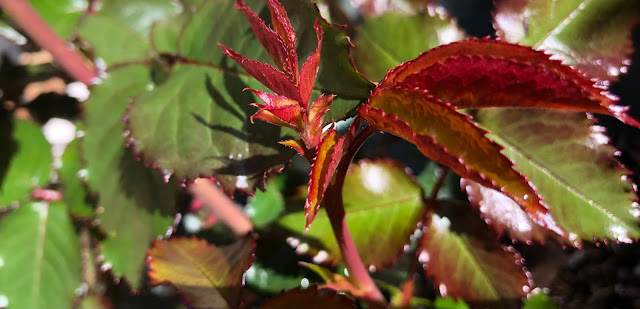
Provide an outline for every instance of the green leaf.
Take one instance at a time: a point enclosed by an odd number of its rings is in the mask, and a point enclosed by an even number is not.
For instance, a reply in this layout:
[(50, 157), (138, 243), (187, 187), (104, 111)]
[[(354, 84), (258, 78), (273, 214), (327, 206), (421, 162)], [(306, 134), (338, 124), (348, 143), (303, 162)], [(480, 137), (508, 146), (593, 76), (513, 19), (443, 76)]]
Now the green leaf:
[[(460, 299), (455, 299), (451, 297), (437, 297), (434, 302), (434, 308), (437, 309), (470, 309), (469, 305), (464, 302), (464, 300)], [(543, 308), (538, 308), (541, 309)]]
[(247, 204), (245, 207), (245, 212), (251, 220), (256, 228), (263, 228), (276, 220), (285, 209), (285, 201), (281, 192), (284, 188), (286, 178), (282, 175), (279, 175), (270, 179), (266, 182), (266, 191), (256, 191), (254, 197), (248, 197)]
[(50, 179), (52, 164), (51, 148), (38, 126), (32, 123), (22, 120), (11, 120), (8, 115), (0, 115), (0, 142), (3, 146), (0, 150), (0, 209), (5, 207), (14, 202), (21, 202), (30, 195), (33, 189), (45, 187)]
[(526, 295), (530, 288), (530, 280), (521, 265), (520, 258), (513, 248), (504, 248), (498, 243), (494, 234), (487, 230), (486, 226), (476, 213), (461, 205), (440, 203), (434, 206), (436, 209), (424, 233), (419, 261), (424, 263), (426, 274), (433, 279), (435, 285), (443, 296), (453, 296), (457, 298), (461, 298), (474, 307), (491, 308), (520, 308), (520, 299)]
[(524, 303), (523, 309), (538, 309), (542, 308), (547, 309), (558, 309), (558, 304), (545, 292), (539, 292), (534, 294), (534, 293), (525, 300)]
[(261, 181), (268, 169), (282, 167), (292, 156), (294, 152), (276, 143), (286, 138), (289, 131), (263, 122), (250, 123), (249, 118), (256, 110), (248, 103), (258, 101), (250, 92), (242, 92), (246, 88), (259, 88), (258, 82), (243, 75), (227, 72), (204, 65), (177, 64), (173, 67), (168, 80), (151, 91), (141, 94), (135, 101), (128, 114), (129, 126), (134, 137), (135, 150), (144, 154), (145, 161), (157, 163), (167, 173), (175, 173), (177, 178), (195, 178), (199, 176), (215, 176), (228, 189), (235, 188), (249, 192), (253, 191), (254, 183)]
[(173, 238), (162, 241), (155, 241), (153, 247), (148, 251), (149, 275), (152, 285), (157, 285), (169, 282), (176, 288), (191, 308), (237, 308), (240, 302), (243, 280), (243, 274), (249, 267), (253, 259), (253, 251), (255, 246), (253, 237), (250, 235), (228, 246), (218, 247), (208, 244), (205, 240), (193, 238)]
[(106, 233), (106, 239), (99, 244), (104, 259), (103, 268), (111, 267), (116, 276), (125, 276), (135, 289), (139, 287), (143, 269), (145, 252), (154, 238), (165, 234), (174, 221), (175, 194), (178, 186), (172, 183), (164, 183), (163, 178), (157, 171), (148, 169), (124, 145), (122, 115), (128, 104), (128, 98), (140, 92), (149, 84), (149, 69), (144, 66), (130, 66), (113, 71), (101, 84), (93, 87), (90, 99), (85, 102), (86, 114), (86, 127), (83, 148), (88, 174), (90, 188), (99, 194), (98, 220)]
[(119, 63), (141, 61), (148, 59), (153, 53), (150, 42), (150, 29), (153, 22), (179, 12), (180, 8), (175, 1), (167, 0), (148, 1), (144, 0), (114, 0), (101, 3), (100, 9), (97, 13), (88, 15), (79, 28), (79, 36), (88, 41), (93, 47), (98, 57), (102, 58), (109, 66)]
[(615, 80), (620, 73), (624, 73), (629, 63), (629, 57), (633, 52), (633, 45), (631, 39), (631, 32), (640, 20), (640, 6), (637, 1), (619, 0), (568, 0), (564, 1), (542, 0), (538, 1), (502, 0), (496, 3), (495, 23), (499, 35), (511, 42), (517, 42), (553, 53), (555, 57), (593, 77), (603, 80)]
[(259, 309), (324, 309), (328, 308), (337, 309), (355, 309), (356, 307), (355, 302), (344, 295), (338, 294), (331, 290), (327, 289), (320, 289), (316, 286), (312, 286), (306, 289), (300, 289), (300, 288), (283, 292), (276, 296), (264, 302)]
[[(343, 194), (347, 223), (364, 264), (378, 267), (394, 263), (402, 252), (404, 245), (408, 243), (422, 212), (422, 190), (400, 164), (389, 160), (378, 160), (376, 161), (360, 161), (357, 165), (353, 165), (346, 177)], [(302, 234), (305, 227), (304, 211), (288, 214), (279, 220), (277, 224), (295, 234), (290, 238), (289, 243), (297, 246), (297, 252), (305, 252), (315, 255), (314, 261), (319, 263), (327, 260), (335, 265), (342, 260), (341, 254), (332, 231), (325, 209), (321, 208), (313, 224), (306, 234)]]
[(582, 114), (545, 111), (529, 111), (525, 113), (515, 110), (483, 110), (477, 114), (476, 119), (492, 133), (491, 137), (506, 147), (504, 153), (516, 163), (516, 169), (528, 177), (550, 208), (551, 214), (567, 233), (570, 241), (579, 243), (584, 240), (591, 241), (595, 238), (602, 239), (613, 239), (626, 242), (640, 238), (640, 229), (637, 218), (639, 212), (638, 205), (631, 202), (635, 199), (632, 186), (626, 179), (628, 173), (614, 158), (615, 149), (608, 144), (608, 138), (604, 133), (604, 128), (596, 125)]
[(381, 80), (389, 70), (402, 63), (416, 57), (421, 53), (434, 47), (463, 39), (466, 35), (448, 17), (437, 14), (433, 11), (410, 14), (396, 12), (391, 12), (375, 17), (365, 17), (363, 24), (359, 27), (355, 41), (354, 58), (357, 67), (369, 78), (375, 80)]
[(259, 290), (260, 292), (276, 294), (284, 290), (292, 289), (300, 286), (303, 279), (303, 277), (290, 276), (283, 274), (256, 261), (251, 266), (245, 273), (245, 282), (248, 287)]
[(88, 200), (88, 190), (83, 173), (87, 172), (83, 167), (80, 149), (81, 143), (81, 139), (75, 139), (67, 146), (61, 158), (62, 165), (58, 171), (59, 176), (63, 184), (62, 190), (65, 203), (68, 205), (71, 214), (84, 217), (91, 217), (94, 213), (94, 208)]
[(71, 308), (72, 302), (76, 296), (74, 292), (81, 284), (81, 270), (80, 247), (72, 223), (69, 218), (64, 204), (60, 203), (28, 202), (13, 212), (6, 215), (1, 221), (0, 229), (0, 297), (9, 308)]
[(61, 37), (67, 39), (71, 37), (78, 20), (86, 10), (88, 5), (88, 1), (66, 0), (28, 0), (33, 7), (49, 26)]

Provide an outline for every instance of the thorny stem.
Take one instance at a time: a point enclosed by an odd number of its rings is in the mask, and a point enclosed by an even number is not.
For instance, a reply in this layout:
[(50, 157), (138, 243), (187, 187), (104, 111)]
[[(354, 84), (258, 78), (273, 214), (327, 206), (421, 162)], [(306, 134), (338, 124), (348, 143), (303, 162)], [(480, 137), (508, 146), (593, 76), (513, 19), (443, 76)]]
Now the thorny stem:
[[(335, 182), (328, 186), (325, 196), (326, 201), (325, 207), (344, 260), (350, 277), (359, 288), (365, 291), (365, 298), (376, 306), (383, 306), (387, 303), (384, 297), (373, 281), (367, 269), (363, 264), (349, 230), (346, 220), (342, 192), (347, 171), (350, 164), (357, 151), (370, 135), (376, 131), (373, 127), (368, 126), (356, 135), (353, 140), (349, 145), (342, 158), (335, 175)], [(357, 118), (352, 125), (359, 126), (360, 120)]]
[[(422, 233), (417, 241), (417, 245), (414, 256), (411, 260), (408, 271), (408, 277), (402, 288), (402, 306), (407, 307), (413, 295), (415, 286), (414, 285), (414, 277), (413, 277), (417, 270), (419, 262), (418, 258), (422, 250), (422, 240), (425, 234), (425, 226), (422, 226)], [(444, 183), (449, 171), (449, 167), (444, 166), (438, 178), (431, 191), (430, 195), (425, 202), (425, 207), (429, 207), (436, 201), (438, 194)], [(428, 209), (425, 209), (421, 222), (425, 223), (429, 213)]]
[(0, 0), (0, 6), (21, 29), (38, 45), (51, 53), (55, 61), (73, 78), (89, 86), (92, 84), (97, 75), (95, 71), (87, 66), (78, 53), (75, 52), (72, 47), (61, 39), (46, 23), (26, 0)]

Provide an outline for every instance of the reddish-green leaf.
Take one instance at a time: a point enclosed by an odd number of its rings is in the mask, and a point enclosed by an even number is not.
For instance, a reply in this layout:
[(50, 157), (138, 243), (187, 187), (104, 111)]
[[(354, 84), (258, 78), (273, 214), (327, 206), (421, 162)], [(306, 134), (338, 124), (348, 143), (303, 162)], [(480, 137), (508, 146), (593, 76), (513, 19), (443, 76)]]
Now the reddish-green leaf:
[(530, 291), (531, 283), (526, 272), (521, 265), (522, 261), (513, 248), (503, 248), (496, 240), (494, 235), (487, 230), (486, 226), (478, 216), (466, 206), (443, 204), (437, 206), (437, 212), (432, 215), (424, 235), (422, 244), (424, 251), (420, 253), (419, 260), (424, 264), (427, 275), (433, 278), (435, 285), (443, 296), (449, 295), (461, 298), (473, 307), (492, 308), (520, 308), (520, 300)]
[(356, 297), (363, 297), (367, 292), (357, 287), (357, 285), (349, 278), (341, 274), (337, 274), (333, 272), (327, 268), (314, 264), (304, 262), (300, 262), (301, 265), (307, 268), (315, 273), (322, 278), (325, 282), (325, 284), (321, 285), (320, 288), (327, 288), (332, 289), (338, 292), (347, 292)]
[(298, 59), (295, 45), (297, 38), (286, 11), (282, 4), (277, 0), (267, 0), (267, 6), (271, 14), (271, 23), (275, 31), (280, 37), (284, 44), (287, 55), (287, 64), (284, 68), (285, 73), (289, 75), (292, 80), (297, 81), (298, 79)]
[(495, 26), (498, 31), (498, 35), (510, 42), (516, 42), (552, 53), (554, 58), (562, 60), (565, 64), (573, 66), (590, 76), (603, 80), (615, 80), (620, 74), (625, 72), (630, 62), (628, 58), (633, 52), (633, 46), (630, 38), (631, 32), (640, 20), (639, 1), (621, 0), (567, 0), (563, 1), (541, 0), (536, 1), (518, 0), (496, 0)]
[(308, 229), (315, 218), (324, 196), (324, 194), (334, 174), (342, 156), (344, 139), (340, 137), (335, 129), (330, 129), (326, 134), (317, 148), (317, 152), (312, 164), (309, 183), (308, 194), (304, 208), (305, 208), (306, 228)]
[(231, 245), (220, 247), (213, 246), (202, 239), (190, 238), (172, 238), (168, 240), (156, 240), (148, 253), (149, 275), (152, 285), (170, 283), (176, 288), (186, 302), (193, 308), (237, 308), (240, 302), (240, 296), (242, 289), (242, 275), (249, 267), (253, 261), (254, 237), (249, 235)]
[[(640, 238), (640, 230), (638, 218), (640, 212), (632, 186), (627, 179), (628, 171), (621, 167), (614, 157), (615, 149), (609, 145), (603, 127), (598, 126), (581, 114), (565, 112), (536, 110), (525, 113), (518, 110), (481, 110), (476, 116), (479, 122), (493, 133), (490, 137), (505, 146), (504, 154), (516, 162), (516, 170), (526, 175), (550, 207), (550, 213), (562, 229), (566, 231), (570, 241), (577, 244), (585, 240), (590, 241), (596, 238), (600, 240), (607, 239), (628, 242)], [(494, 199), (485, 195), (484, 199)]]
[[(346, 176), (343, 191), (343, 197), (347, 223), (356, 246), (364, 264), (376, 268), (392, 265), (401, 254), (423, 213), (422, 190), (404, 166), (394, 161), (388, 160), (363, 161), (351, 166)], [(305, 228), (304, 221), (304, 212), (300, 211), (286, 215), (279, 220), (278, 224), (292, 234), (288, 240), (289, 244), (295, 247), (298, 253), (305, 253), (313, 256), (313, 261), (319, 263), (327, 262), (335, 265), (342, 261), (342, 257), (325, 210), (321, 208), (313, 224), (305, 234), (301, 234)]]
[(325, 309), (329, 308), (336, 309), (355, 309), (356, 307), (355, 302), (344, 295), (338, 294), (334, 291), (330, 289), (320, 289), (315, 285), (305, 289), (299, 288), (283, 292), (276, 296), (266, 301), (261, 305), (260, 309)]
[(427, 90), (432, 95), (459, 108), (507, 107), (552, 109), (593, 112), (612, 115), (629, 124), (640, 127), (639, 123), (625, 114), (623, 109), (615, 105), (615, 101), (606, 95), (589, 80), (576, 71), (556, 61), (550, 60), (548, 55), (527, 47), (496, 41), (472, 39), (442, 46), (428, 51), (416, 58), (397, 67), (389, 72), (379, 87), (396, 85)]
[(425, 91), (395, 87), (379, 89), (373, 94), (368, 103), (360, 108), (360, 115), (375, 127), (403, 138), (415, 144), (424, 155), (451, 168), (462, 177), (471, 179), (491, 188), (504, 192), (516, 201), (533, 217), (536, 223), (562, 234), (536, 193), (523, 176), (514, 170), (512, 162), (499, 152), (503, 148), (485, 136), (487, 132), (479, 128), (465, 115), (458, 113), (450, 105), (431, 96)]
[(318, 69), (320, 62), (323, 32), (319, 21), (315, 21), (314, 28), (316, 32), (316, 36), (318, 43), (316, 49), (309, 57), (302, 66), (300, 76), (299, 87), (300, 95), (303, 101), (302, 102), (303, 107), (306, 109), (308, 106), (316, 79)]
[[(512, 239), (527, 243), (534, 241), (539, 242), (544, 242), (547, 235), (547, 231), (539, 225), (535, 224), (527, 214), (512, 199), (497, 191), (485, 187), (469, 179), (461, 179), (461, 187), (468, 195), (469, 201), (474, 205), (478, 207), (481, 216), (489, 226), (499, 234), (504, 234), (509, 235)], [(551, 211), (553, 215), (553, 208)]]

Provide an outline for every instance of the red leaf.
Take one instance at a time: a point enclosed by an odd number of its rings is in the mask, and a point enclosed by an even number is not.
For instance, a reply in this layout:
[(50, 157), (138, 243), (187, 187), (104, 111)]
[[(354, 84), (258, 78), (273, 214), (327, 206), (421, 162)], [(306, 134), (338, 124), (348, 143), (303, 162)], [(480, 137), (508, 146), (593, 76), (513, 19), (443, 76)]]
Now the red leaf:
[(489, 226), (493, 228), (500, 235), (505, 234), (516, 240), (526, 243), (530, 243), (533, 241), (543, 243), (547, 235), (547, 231), (532, 222), (531, 218), (511, 199), (501, 193), (491, 189), (486, 188), (471, 180), (467, 179), (461, 179), (461, 188), (467, 193), (470, 203), (479, 209), (481, 216)]
[[(261, 119), (268, 122), (283, 126), (289, 127), (297, 130), (301, 130), (303, 126), (303, 114), (304, 110), (300, 107), (298, 102), (286, 97), (274, 95), (270, 93), (253, 89), (249, 89), (261, 99), (266, 105), (255, 104), (251, 104), (262, 109), (252, 116), (252, 119), (255, 118)], [(272, 115), (278, 118), (280, 121), (273, 119)]]
[(614, 100), (602, 93), (602, 89), (594, 87), (594, 83), (568, 66), (564, 66), (558, 61), (550, 60), (548, 55), (528, 47), (497, 41), (472, 39), (453, 43), (429, 50), (418, 57), (399, 66), (390, 71), (378, 87), (394, 85), (428, 90), (433, 96), (460, 108), (507, 107), (556, 109), (592, 112), (613, 115), (622, 121), (633, 126), (640, 127), (638, 122), (624, 114), (624, 110), (614, 104)]
[(297, 151), (301, 156), (306, 157), (305, 149), (306, 149), (305, 145), (304, 144), (301, 140), (287, 140), (283, 141), (280, 141), (279, 144), (289, 147)]
[(316, 78), (320, 60), (322, 41), (323, 32), (318, 20), (315, 21), (314, 28), (316, 32), (317, 41), (318, 41), (316, 50), (311, 54), (303, 65), (301, 69), (299, 87), (302, 100), (303, 107), (306, 109), (308, 106), (311, 95)]
[(297, 86), (287, 75), (272, 66), (255, 60), (249, 59), (241, 55), (229, 48), (221, 44), (218, 44), (226, 55), (232, 58), (252, 76), (277, 94), (290, 98), (297, 101), (301, 101)]
[(389, 88), (377, 89), (366, 104), (359, 109), (359, 114), (372, 125), (379, 129), (393, 134), (415, 144), (424, 155), (451, 168), (462, 177), (471, 179), (488, 187), (503, 192), (512, 198), (526, 211), (531, 215), (535, 222), (560, 234), (565, 234), (557, 226), (536, 192), (522, 175), (513, 169), (513, 163), (500, 152), (502, 147), (484, 136), (487, 132), (477, 127), (468, 116), (459, 113), (449, 105), (429, 95), (427, 91), (395, 87)]
[(246, 6), (243, 0), (239, 0), (236, 4), (236, 8), (243, 13), (247, 20), (248, 20), (255, 35), (278, 67), (283, 70), (285, 65), (287, 62), (288, 54), (284, 42), (276, 32), (265, 25), (264, 21), (254, 12)]
[(336, 130), (330, 129), (326, 134), (317, 149), (316, 159), (314, 158), (310, 175), (308, 194), (305, 204), (306, 230), (313, 221), (319, 209), (326, 190), (335, 172), (342, 154), (343, 149), (344, 139), (340, 138)]
[(329, 289), (320, 289), (315, 285), (314, 285), (306, 289), (299, 288), (283, 292), (276, 296), (264, 302), (260, 307), (260, 309), (339, 309), (355, 309), (356, 307), (353, 301), (344, 295), (338, 294), (334, 291)]
[(275, 125), (287, 127), (291, 128), (295, 130), (299, 130), (300, 128), (299, 126), (284, 120), (275, 114), (274, 112), (281, 115), (287, 116), (291, 116), (292, 113), (296, 113), (292, 109), (300, 110), (298, 106), (294, 106), (290, 107), (276, 108), (270, 110), (263, 109), (258, 111), (249, 118), (253, 124), (254, 119), (258, 119)]
[(284, 70), (294, 81), (298, 81), (298, 60), (295, 45), (296, 39), (297, 41), (296, 35), (284, 8), (277, 0), (267, 0), (267, 4), (271, 13), (272, 25), (276, 33), (278, 33), (284, 44), (287, 55), (287, 61)]
[(253, 236), (249, 235), (244, 238), (228, 246), (218, 247), (212, 245), (201, 239), (191, 238), (172, 238), (168, 240), (155, 240), (152, 247), (147, 254), (148, 258), (150, 285), (157, 285), (169, 282), (176, 288), (186, 302), (193, 308), (237, 308), (240, 301), (240, 296), (242, 289), (242, 276), (252, 263), (255, 244)]
[[(309, 126), (311, 131), (310, 134), (313, 137), (319, 137), (323, 126), (325, 114), (329, 111), (330, 106), (334, 99), (335, 95), (328, 96), (323, 94), (314, 101), (309, 111)], [(312, 147), (316, 147), (317, 143), (312, 146)]]

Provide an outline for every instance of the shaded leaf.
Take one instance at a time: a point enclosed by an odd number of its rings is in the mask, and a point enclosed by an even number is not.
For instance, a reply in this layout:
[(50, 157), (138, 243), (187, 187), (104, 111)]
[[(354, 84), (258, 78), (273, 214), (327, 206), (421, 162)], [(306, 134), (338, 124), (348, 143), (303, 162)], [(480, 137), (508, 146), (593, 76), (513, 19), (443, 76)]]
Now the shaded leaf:
[(520, 308), (520, 299), (525, 296), (530, 289), (531, 284), (526, 272), (521, 265), (520, 258), (513, 248), (502, 248), (493, 235), (486, 228), (484, 222), (473, 212), (466, 208), (457, 205), (439, 204), (428, 225), (424, 232), (422, 247), (424, 251), (420, 253), (420, 261), (424, 263), (427, 275), (432, 277), (441, 294), (445, 297), (449, 295), (462, 299), (474, 307), (493, 308)]
[(78, 216), (89, 217), (94, 214), (94, 208), (88, 200), (88, 189), (85, 183), (87, 170), (83, 169), (82, 158), (80, 151), (81, 139), (75, 139), (66, 147), (61, 159), (62, 165), (58, 171), (58, 174), (63, 184), (62, 190), (65, 203), (68, 205), (70, 213)]
[(29, 196), (33, 189), (41, 188), (47, 185), (50, 179), (52, 164), (51, 148), (38, 126), (32, 123), (22, 120), (11, 120), (8, 115), (0, 115), (0, 144), (4, 145), (0, 150), (0, 209), (14, 202), (20, 202)]
[(29, 2), (38, 13), (51, 28), (61, 37), (67, 39), (71, 36), (78, 20), (85, 11), (89, 3), (84, 1), (66, 0), (62, 1), (56, 0), (29, 0)]
[(92, 88), (92, 96), (85, 102), (86, 126), (83, 146), (90, 188), (99, 195), (98, 219), (101, 227), (106, 233), (106, 239), (99, 244), (104, 259), (103, 268), (107, 269), (111, 267), (116, 277), (125, 276), (135, 289), (139, 287), (144, 263), (145, 252), (153, 239), (166, 233), (173, 223), (175, 215), (174, 205), (177, 185), (164, 183), (163, 176), (156, 171), (148, 169), (124, 145), (122, 114), (127, 107), (129, 98), (143, 90), (149, 82), (148, 69), (143, 66), (132, 66), (113, 71), (101, 84)]
[[(392, 264), (402, 252), (403, 246), (409, 242), (409, 237), (413, 232), (422, 212), (422, 191), (411, 176), (407, 174), (404, 167), (390, 160), (378, 160), (376, 161), (361, 161), (356, 165), (351, 166), (345, 180), (343, 195), (347, 223), (364, 264), (378, 267)], [(322, 208), (310, 229), (303, 236), (304, 224), (302, 211), (286, 215), (278, 221), (279, 225), (294, 233), (289, 242), (297, 247), (297, 252), (314, 255), (313, 261), (317, 263), (330, 262), (334, 265), (342, 261), (341, 255), (324, 208)], [(379, 246), (382, 242), (386, 246)]]
[(259, 309), (323, 309), (327, 308), (344, 309), (355, 309), (356, 307), (354, 301), (343, 295), (338, 294), (332, 290), (328, 289), (318, 289), (318, 287), (314, 285), (306, 289), (300, 289), (300, 288), (283, 292), (276, 296), (264, 302)]
[(274, 294), (279, 293), (284, 290), (292, 289), (300, 286), (303, 279), (302, 277), (298, 276), (285, 275), (256, 261), (251, 266), (246, 272), (244, 276), (246, 286), (250, 288), (256, 289), (262, 292), (270, 293)]
[(413, 14), (394, 12), (387, 13), (377, 17), (365, 17), (363, 23), (358, 29), (353, 56), (357, 67), (369, 78), (375, 80), (381, 80), (389, 70), (402, 63), (416, 57), (421, 53), (434, 47), (463, 39), (466, 35), (446, 16), (437, 14), (433, 9), (429, 11)]
[(509, 41), (531, 46), (554, 54), (554, 58), (562, 60), (564, 64), (573, 66), (590, 76), (603, 80), (616, 80), (619, 74), (624, 73), (630, 63), (629, 58), (633, 51), (631, 32), (640, 20), (640, 8), (637, 1), (617, 0), (598, 0), (594, 1), (576, 0), (557, 2), (550, 0), (535, 1), (513, 0), (496, 1), (496, 9), (494, 25), (498, 30), (498, 35)]
[(326, 288), (334, 290), (338, 292), (347, 292), (354, 296), (358, 298), (365, 296), (366, 292), (360, 288), (346, 276), (335, 273), (328, 269), (324, 267), (315, 264), (300, 262), (301, 265), (307, 268), (315, 273), (322, 278), (326, 282), (319, 288)]
[(604, 128), (596, 125), (581, 114), (546, 111), (530, 111), (526, 114), (516, 110), (482, 110), (477, 115), (477, 120), (494, 133), (491, 137), (506, 147), (504, 153), (516, 163), (516, 169), (526, 175), (535, 185), (540, 194), (550, 206), (550, 212), (557, 222), (568, 234), (572, 242), (586, 240), (591, 241), (595, 237), (599, 239), (613, 239), (627, 242), (640, 237), (640, 226), (636, 216), (640, 211), (636, 203), (632, 203), (635, 199), (632, 184), (626, 181), (628, 171), (621, 167), (613, 156), (615, 149), (608, 144), (608, 139), (604, 134)]
[(426, 91), (398, 88), (384, 88), (373, 94), (368, 104), (360, 107), (360, 115), (376, 128), (393, 134), (415, 144), (424, 155), (449, 167), (462, 177), (471, 179), (491, 188), (499, 190), (507, 194), (532, 216), (536, 223), (562, 234), (536, 193), (523, 176), (514, 170), (512, 162), (499, 152), (502, 147), (485, 137), (486, 132), (471, 122), (468, 116), (458, 113), (449, 105), (429, 95)]
[(527, 243), (534, 241), (539, 242), (544, 242), (548, 232), (543, 228), (533, 222), (526, 212), (521, 209), (519, 205), (510, 198), (499, 192), (485, 187), (469, 179), (461, 179), (460, 185), (462, 190), (468, 194), (469, 201), (478, 208), (481, 216), (490, 227), (500, 235), (504, 234), (509, 235), (512, 239)]
[(152, 90), (138, 96), (128, 114), (129, 126), (134, 137), (135, 150), (143, 154), (146, 161), (153, 162), (158, 165), (169, 174), (174, 173), (177, 178), (194, 178), (200, 176), (216, 176), (228, 191), (236, 188), (249, 192), (253, 191), (254, 183), (261, 182), (266, 169), (282, 167), (292, 156), (292, 152), (276, 143), (288, 133), (278, 127), (259, 122), (251, 124), (248, 118), (256, 109), (248, 104), (257, 100), (250, 92), (241, 92), (245, 88), (258, 86), (256, 81), (236, 74), (223, 72), (207, 66), (180, 64), (173, 66), (169, 80)]
[(0, 259), (2, 267), (0, 267), (0, 294), (5, 301), (5, 306), (11, 308), (70, 308), (75, 297), (75, 290), (81, 286), (81, 256), (79, 243), (75, 231), (64, 204), (58, 203), (29, 202), (22, 205), (15, 211), (3, 217), (0, 226)]
[(188, 238), (173, 238), (162, 241), (156, 240), (148, 253), (149, 275), (152, 285), (171, 283), (178, 291), (189, 305), (195, 308), (237, 308), (240, 302), (240, 295), (242, 290), (243, 274), (249, 267), (253, 260), (254, 240), (250, 235), (230, 245), (219, 247), (208, 244), (204, 239)]

